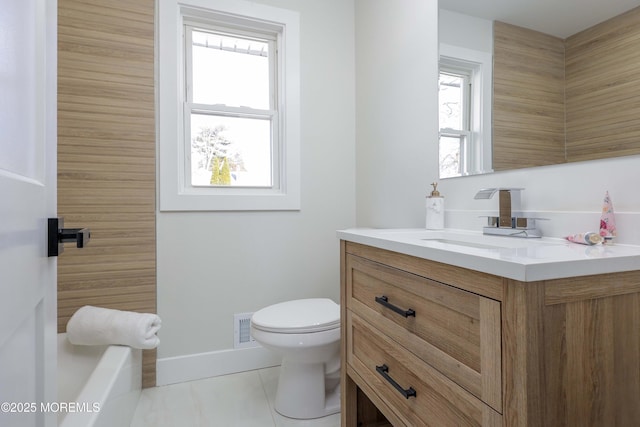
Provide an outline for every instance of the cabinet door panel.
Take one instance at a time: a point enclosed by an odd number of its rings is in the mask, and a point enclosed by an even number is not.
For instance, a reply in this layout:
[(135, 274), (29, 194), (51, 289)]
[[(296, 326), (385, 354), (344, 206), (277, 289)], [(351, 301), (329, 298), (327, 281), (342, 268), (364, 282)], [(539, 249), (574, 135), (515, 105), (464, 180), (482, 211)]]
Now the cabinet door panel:
[(501, 426), (501, 415), (490, 407), (469, 393), (438, 371), (388, 337), (379, 333), (370, 325), (355, 314), (348, 312), (347, 326), (348, 334), (348, 363), (395, 412), (408, 425), (442, 426)]
[[(353, 311), (422, 359), (436, 368), (473, 394), (501, 412), (501, 357), (500, 334), (500, 303), (496, 301), (429, 279), (354, 256), (347, 255), (347, 304)], [(413, 311), (415, 315), (404, 316), (404, 311)], [(389, 304), (399, 309), (390, 308)], [(379, 301), (384, 296), (384, 302)]]

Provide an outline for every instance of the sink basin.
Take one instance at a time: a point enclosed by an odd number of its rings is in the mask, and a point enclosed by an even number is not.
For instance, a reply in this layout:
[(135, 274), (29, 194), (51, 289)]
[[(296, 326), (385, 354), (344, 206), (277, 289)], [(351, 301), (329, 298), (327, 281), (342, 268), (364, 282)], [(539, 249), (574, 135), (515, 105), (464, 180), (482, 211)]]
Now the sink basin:
[(561, 242), (554, 242), (549, 239), (525, 239), (506, 236), (495, 236), (461, 230), (446, 230), (442, 231), (432, 230), (406, 230), (386, 230), (379, 233), (405, 241), (423, 242), (428, 245), (432, 243), (441, 247), (448, 247), (453, 249), (453, 246), (495, 251), (502, 249), (514, 249), (539, 248), (542, 246), (555, 246), (563, 243)]
[(506, 247), (503, 245), (494, 245), (482, 243), (467, 241), (451, 239), (439, 238), (426, 238), (420, 240), (426, 241), (437, 242), (446, 244), (462, 246), (481, 249), (502, 249)]
[(549, 244), (545, 241), (544, 243), (538, 239), (523, 239), (505, 236), (493, 236), (476, 233), (468, 233), (461, 231), (426, 231), (415, 237), (422, 241), (450, 245), (460, 246), (479, 249), (488, 249), (492, 250), (501, 249), (517, 249), (533, 247), (539, 247), (540, 244)]

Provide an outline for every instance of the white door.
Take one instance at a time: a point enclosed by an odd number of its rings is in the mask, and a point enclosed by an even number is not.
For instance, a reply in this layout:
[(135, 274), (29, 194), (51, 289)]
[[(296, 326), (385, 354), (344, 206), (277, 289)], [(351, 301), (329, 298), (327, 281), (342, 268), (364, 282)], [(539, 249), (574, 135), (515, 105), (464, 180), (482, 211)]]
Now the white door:
[(56, 401), (56, 259), (47, 257), (46, 231), (48, 217), (56, 216), (56, 88), (57, 0), (0, 0), (0, 427), (56, 426), (56, 414), (41, 412), (41, 403)]

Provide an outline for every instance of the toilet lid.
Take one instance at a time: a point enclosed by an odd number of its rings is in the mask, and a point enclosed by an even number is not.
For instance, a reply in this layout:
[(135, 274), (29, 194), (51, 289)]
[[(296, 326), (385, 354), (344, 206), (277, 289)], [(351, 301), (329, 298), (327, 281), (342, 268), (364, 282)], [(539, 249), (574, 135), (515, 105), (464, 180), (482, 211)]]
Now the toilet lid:
[(315, 298), (313, 299), (306, 299), (289, 301), (272, 305), (264, 308), (254, 313), (251, 319), (252, 325), (256, 328), (267, 332), (290, 333), (301, 333), (318, 332), (333, 329), (339, 327), (340, 323), (340, 306), (331, 300), (326, 298)]

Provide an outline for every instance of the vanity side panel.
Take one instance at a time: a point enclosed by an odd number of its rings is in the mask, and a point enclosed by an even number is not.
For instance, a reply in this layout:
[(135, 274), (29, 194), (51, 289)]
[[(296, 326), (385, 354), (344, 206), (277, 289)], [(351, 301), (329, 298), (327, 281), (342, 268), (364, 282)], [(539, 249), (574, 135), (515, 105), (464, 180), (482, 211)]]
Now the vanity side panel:
[(544, 329), (545, 333), (546, 387), (545, 394), (547, 410), (545, 414), (547, 425), (630, 426), (640, 426), (640, 294), (636, 293), (575, 301), (545, 307)]
[(567, 418), (567, 394), (564, 385), (568, 380), (567, 362), (566, 321), (566, 304), (557, 304), (545, 307), (544, 325), (545, 337), (544, 345), (545, 363), (544, 367), (545, 377), (549, 380), (546, 384), (546, 393), (545, 424), (550, 426), (557, 425), (565, 425)]
[(346, 283), (346, 242), (341, 239), (340, 244), (340, 305), (341, 327), (341, 347), (340, 352), (342, 364), (346, 367), (341, 370), (341, 426), (353, 426), (357, 425), (357, 387), (347, 373), (346, 365), (347, 361), (347, 323), (346, 325), (347, 313), (346, 294), (347, 290)]
[(627, 297), (616, 297), (614, 309), (614, 378), (613, 382), (617, 387), (614, 405), (614, 412), (617, 416), (616, 425), (640, 425), (640, 292)]
[(588, 425), (593, 422), (599, 425), (615, 425), (611, 392), (613, 392), (613, 297), (583, 301), (567, 304), (566, 310), (565, 327), (567, 346), (567, 422), (576, 425)]
[(544, 282), (530, 282), (526, 283), (512, 280), (505, 280), (504, 289), (504, 299), (502, 303), (502, 350), (504, 426), (513, 427), (519, 426), (536, 427), (547, 427), (555, 424), (545, 424), (543, 395), (545, 388), (543, 351), (544, 335), (542, 316), (544, 300)]
[(459, 267), (457, 267), (412, 256), (351, 242), (346, 242), (346, 252), (367, 259), (434, 280), (472, 292), (498, 301), (502, 301), (503, 283), (504, 279), (500, 277)]

